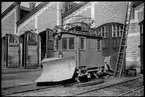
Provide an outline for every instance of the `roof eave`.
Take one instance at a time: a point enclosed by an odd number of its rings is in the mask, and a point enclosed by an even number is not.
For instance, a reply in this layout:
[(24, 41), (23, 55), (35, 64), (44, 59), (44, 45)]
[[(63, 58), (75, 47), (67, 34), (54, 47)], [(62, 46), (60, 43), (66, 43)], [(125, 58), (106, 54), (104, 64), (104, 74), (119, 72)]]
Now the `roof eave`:
[(19, 6), (21, 2), (16, 2), (12, 3), (1, 15), (1, 18), (5, 17), (14, 7), (15, 9), (15, 6), (19, 4)]
[(23, 23), (28, 19), (42, 8), (48, 4), (50, 2), (43, 2), (41, 3), (35, 8), (27, 15), (22, 19), (17, 22), (17, 26), (21, 25)]
[(62, 18), (64, 18), (71, 14), (83, 6), (89, 2), (84, 2), (83, 4), (77, 5), (68, 11), (62, 14)]

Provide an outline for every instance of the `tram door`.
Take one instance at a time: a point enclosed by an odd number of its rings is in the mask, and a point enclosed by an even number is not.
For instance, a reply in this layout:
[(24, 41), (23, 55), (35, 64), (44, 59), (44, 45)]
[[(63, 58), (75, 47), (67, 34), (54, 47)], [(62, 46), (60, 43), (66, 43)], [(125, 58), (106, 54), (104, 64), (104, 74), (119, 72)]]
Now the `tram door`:
[(77, 38), (77, 42), (76, 47), (77, 45), (76, 49), (77, 53), (76, 52), (77, 56), (77, 68), (80, 66), (86, 66), (86, 38), (81, 36), (78, 36)]

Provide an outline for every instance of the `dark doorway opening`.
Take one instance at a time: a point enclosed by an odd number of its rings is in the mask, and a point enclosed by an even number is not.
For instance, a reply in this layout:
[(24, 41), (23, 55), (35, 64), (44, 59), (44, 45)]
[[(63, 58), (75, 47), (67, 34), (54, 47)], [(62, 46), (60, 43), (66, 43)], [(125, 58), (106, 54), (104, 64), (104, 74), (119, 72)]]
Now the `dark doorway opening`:
[(45, 58), (46, 50), (46, 31), (44, 31), (39, 34), (41, 38), (41, 61)]
[(25, 44), (24, 39), (24, 35), (23, 33), (20, 37), (20, 39), (19, 39), (21, 44), (23, 44), (21, 46), (23, 47), (19, 47), (22, 49), (19, 51), (23, 51), (20, 53), (23, 55), (20, 55), (22, 62), (21, 66), (22, 64), (22, 67), (25, 67), (25, 59), (24, 61), (25, 53), (25, 48), (24, 44), (25, 46), (24, 42)]

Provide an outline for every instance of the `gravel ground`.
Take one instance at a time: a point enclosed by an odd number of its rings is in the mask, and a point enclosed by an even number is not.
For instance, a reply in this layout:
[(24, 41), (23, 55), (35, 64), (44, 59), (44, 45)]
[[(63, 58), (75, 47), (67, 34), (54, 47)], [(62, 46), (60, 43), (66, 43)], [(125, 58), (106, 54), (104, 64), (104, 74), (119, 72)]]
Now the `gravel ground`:
[(97, 96), (95, 95), (100, 96), (116, 96), (120, 94), (124, 93), (133, 89), (136, 89), (138, 87), (143, 86), (143, 79), (142, 78), (134, 81), (133, 81), (125, 83), (120, 85), (114, 86), (107, 88), (95, 91), (89, 92), (90, 93), (85, 93), (81, 95), (78, 96)]
[(30, 84), (34, 83), (34, 82), (40, 75), (42, 71), (38, 70), (40, 71), (27, 72), (23, 73), (25, 72), (21, 73), (23, 72), (16, 73), (2, 74), (2, 88), (4, 88), (16, 86), (28, 84)]
[[(102, 85), (103, 84), (99, 84), (99, 85), (88, 86), (84, 87), (78, 87), (75, 85), (74, 85), (70, 87), (59, 87), (44, 89), (37, 91), (22, 93), (10, 95), (11, 96), (75, 96), (75, 95), (80, 93), (83, 92), (88, 91), (93, 89), (97, 89), (95, 88), (98, 87)], [(134, 81), (131, 83), (127, 83), (122, 85), (118, 87), (112, 86), (114, 87), (99, 90), (87, 93), (85, 93), (78, 96), (97, 96), (95, 95), (100, 96), (114, 96), (127, 91), (131, 89), (136, 88), (141, 85), (142, 85), (143, 81), (143, 79), (141, 79), (139, 80), (134, 82)], [(118, 82), (127, 78), (123, 77), (119, 79), (117, 78), (113, 78), (115, 79), (109, 80), (112, 78), (109, 78), (106, 80), (105, 81), (104, 85), (105, 84)], [(134, 84), (135, 83), (137, 84)], [(132, 85), (133, 84), (135, 85)]]

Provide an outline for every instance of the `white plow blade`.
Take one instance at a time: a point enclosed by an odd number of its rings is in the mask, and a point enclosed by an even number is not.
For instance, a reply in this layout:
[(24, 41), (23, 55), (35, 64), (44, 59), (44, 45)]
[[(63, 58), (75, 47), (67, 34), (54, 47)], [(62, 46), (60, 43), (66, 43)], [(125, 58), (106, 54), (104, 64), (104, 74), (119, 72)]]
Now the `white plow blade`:
[(70, 79), (72, 78), (75, 71), (76, 65), (76, 63), (74, 57), (67, 57), (69, 58), (57, 59), (58, 58), (50, 60), (44, 59), (46, 60), (42, 62), (43, 68), (43, 69), (41, 76), (34, 82), (56, 82), (65, 80)]

